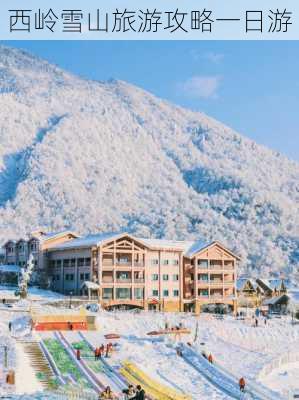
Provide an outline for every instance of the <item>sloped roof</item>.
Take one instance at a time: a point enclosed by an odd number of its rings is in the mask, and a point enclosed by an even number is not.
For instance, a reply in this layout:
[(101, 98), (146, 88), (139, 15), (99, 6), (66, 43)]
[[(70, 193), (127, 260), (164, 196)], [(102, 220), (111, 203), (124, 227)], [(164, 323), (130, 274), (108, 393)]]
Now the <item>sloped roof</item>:
[(256, 291), (257, 286), (258, 286), (254, 279), (248, 278), (241, 278), (237, 279), (237, 290), (243, 290), (244, 287), (247, 282), (250, 282), (251, 286), (252, 284), (253, 289), (255, 289)]
[(97, 283), (89, 281), (85, 281), (81, 286), (81, 288), (86, 287), (87, 289), (94, 290), (99, 290), (100, 288), (100, 287)]
[(138, 238), (136, 237), (135, 239), (140, 242), (146, 244), (148, 248), (155, 249), (159, 249), (164, 248), (162, 249), (172, 250), (172, 249), (176, 250), (180, 250), (184, 252), (184, 253), (187, 252), (190, 247), (194, 245), (195, 242), (191, 241), (178, 241), (172, 240), (158, 239)]
[(110, 239), (113, 239), (118, 237), (121, 235), (125, 235), (126, 233), (121, 234), (119, 233), (103, 233), (99, 234), (93, 234), (87, 235), (83, 237), (80, 237), (58, 245), (50, 250), (54, 250), (59, 249), (57, 250), (76, 248), (89, 248), (93, 246), (98, 246), (104, 242)]
[(287, 298), (289, 301), (290, 297), (285, 294), (282, 295), (273, 297), (269, 299), (264, 300), (262, 304), (263, 305), (274, 305), (280, 302), (283, 298)]
[(32, 237), (35, 237), (44, 242), (45, 241), (50, 240), (61, 237), (62, 236), (70, 234), (76, 237), (79, 237), (79, 235), (73, 231), (67, 230), (63, 231), (46, 233), (42, 233), (44, 234), (40, 235), (41, 236), (35, 235), (34, 231), (31, 235), (32, 235)]
[(283, 279), (259, 279), (260, 282), (270, 290), (280, 290), (282, 283), (287, 287), (289, 286), (289, 282)]
[(93, 246), (99, 246), (105, 243), (110, 240), (116, 240), (124, 236), (128, 236), (134, 240), (140, 243), (146, 247), (153, 250), (160, 249), (182, 251), (186, 257), (192, 257), (200, 251), (205, 249), (210, 246), (214, 244), (218, 244), (233, 255), (238, 258), (240, 257), (234, 255), (231, 251), (226, 248), (219, 242), (214, 242), (208, 243), (200, 240), (196, 241), (180, 241), (163, 239), (141, 238), (132, 235), (126, 232), (119, 232), (115, 233), (108, 233), (92, 234), (77, 238), (57, 245), (51, 248), (50, 250), (59, 250), (77, 248), (89, 248)]

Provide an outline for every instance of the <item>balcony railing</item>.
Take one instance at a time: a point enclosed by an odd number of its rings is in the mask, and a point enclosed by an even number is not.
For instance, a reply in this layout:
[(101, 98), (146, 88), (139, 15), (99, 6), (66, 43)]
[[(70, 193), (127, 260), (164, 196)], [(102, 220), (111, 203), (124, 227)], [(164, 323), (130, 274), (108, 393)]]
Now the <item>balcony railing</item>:
[(136, 283), (144, 283), (145, 282), (144, 278), (135, 278), (134, 281)]
[(124, 283), (127, 284), (134, 284), (132, 283), (140, 284), (144, 284), (145, 282), (146, 281), (142, 278), (137, 278), (133, 280), (131, 279), (122, 279), (118, 278), (114, 281), (113, 279), (109, 278), (103, 278), (102, 280), (102, 284), (115, 284), (113, 283), (120, 284)]
[(132, 283), (132, 279), (128, 279), (130, 278), (126, 279), (118, 278), (116, 279), (116, 283), (130, 283), (130, 284)]
[[(116, 260), (114, 265), (113, 261), (103, 260), (102, 265), (104, 267), (115, 267), (113, 266), (120, 267), (125, 267), (132, 268), (133, 266), (133, 264), (131, 260), (127, 261), (124, 261)], [(138, 268), (142, 268), (145, 266), (144, 262), (136, 262), (135, 260), (134, 265), (134, 267)]]

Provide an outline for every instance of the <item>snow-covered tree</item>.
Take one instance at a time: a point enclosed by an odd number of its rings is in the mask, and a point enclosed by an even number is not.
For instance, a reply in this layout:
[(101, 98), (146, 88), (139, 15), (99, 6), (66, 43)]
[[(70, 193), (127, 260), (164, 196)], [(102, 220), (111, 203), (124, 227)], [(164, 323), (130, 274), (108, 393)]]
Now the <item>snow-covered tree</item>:
[(28, 290), (28, 284), (30, 280), (32, 273), (34, 269), (34, 258), (32, 254), (31, 252), (26, 267), (21, 269), (21, 275), (19, 281), (19, 289), (20, 297), (24, 299), (25, 298), (27, 298)]

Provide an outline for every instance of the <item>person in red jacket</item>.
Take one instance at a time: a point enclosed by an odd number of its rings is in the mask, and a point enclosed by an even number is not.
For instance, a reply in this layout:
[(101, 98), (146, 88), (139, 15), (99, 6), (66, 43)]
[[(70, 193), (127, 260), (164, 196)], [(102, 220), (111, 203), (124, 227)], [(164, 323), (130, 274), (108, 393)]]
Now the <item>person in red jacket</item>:
[(81, 358), (81, 356), (80, 349), (77, 349), (76, 354), (77, 360), (80, 360)]
[(245, 380), (242, 376), (239, 381), (239, 385), (240, 391), (244, 392), (245, 388)]
[(209, 362), (212, 363), (213, 363), (213, 358), (212, 354), (209, 354), (208, 359)]

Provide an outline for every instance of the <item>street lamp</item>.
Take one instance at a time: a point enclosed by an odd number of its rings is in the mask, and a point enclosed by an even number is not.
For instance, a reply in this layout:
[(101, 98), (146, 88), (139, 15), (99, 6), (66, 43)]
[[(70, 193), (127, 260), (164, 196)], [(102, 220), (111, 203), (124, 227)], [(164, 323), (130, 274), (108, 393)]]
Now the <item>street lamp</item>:
[(69, 307), (71, 310), (71, 305), (73, 292), (71, 290), (69, 293), (70, 297), (69, 302)]

